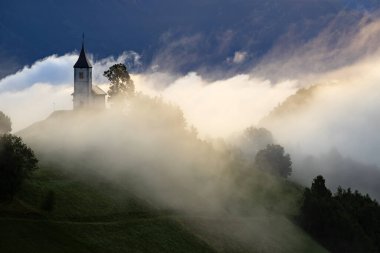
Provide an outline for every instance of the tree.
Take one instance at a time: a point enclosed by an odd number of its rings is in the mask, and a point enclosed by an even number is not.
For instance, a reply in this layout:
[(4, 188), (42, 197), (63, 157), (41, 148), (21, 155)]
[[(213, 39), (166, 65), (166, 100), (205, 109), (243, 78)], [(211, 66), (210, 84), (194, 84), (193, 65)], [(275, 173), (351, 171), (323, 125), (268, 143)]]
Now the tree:
[(252, 158), (252, 153), (256, 155), (259, 150), (264, 149), (267, 145), (275, 143), (272, 135), (271, 132), (264, 128), (260, 128), (250, 127), (244, 131), (243, 139), (241, 144), (243, 149), (249, 151), (248, 155)]
[(279, 175), (286, 178), (291, 175), (292, 169), (292, 163), (289, 154), (285, 154), (284, 149), (281, 145), (270, 144), (264, 149), (259, 151), (255, 157), (254, 166), (258, 169), (271, 172)]
[(0, 134), (3, 134), (8, 133), (12, 131), (12, 126), (11, 128), (12, 122), (11, 124), (11, 119), (1, 111), (0, 112)]
[(332, 194), (330, 190), (325, 186), (325, 179), (323, 178), (324, 177), (320, 175), (313, 179), (313, 182), (311, 186), (311, 193), (321, 198), (331, 198)]
[(340, 187), (334, 197), (325, 184), (325, 179), (321, 176), (317, 176), (313, 181), (310, 189), (306, 188), (304, 192), (302, 205), (300, 210), (299, 221), (301, 226), (331, 252), (335, 253), (342, 252), (352, 253), (361, 252), (379, 252), (380, 246), (380, 212), (379, 205), (367, 195), (363, 196), (356, 191), (353, 194), (349, 188), (347, 191)]
[(0, 200), (5, 200), (12, 199), (14, 195), (19, 189), (23, 181), (30, 176), (32, 172), (36, 170), (38, 161), (35, 156), (33, 151), (23, 143), (21, 138), (13, 135), (5, 134), (0, 137)]
[(133, 81), (130, 76), (125, 65), (121, 63), (120, 64), (116, 64), (112, 66), (106, 71), (102, 74), (110, 81), (110, 87), (108, 92), (110, 104), (121, 106), (127, 97), (132, 96), (134, 93), (135, 89)]

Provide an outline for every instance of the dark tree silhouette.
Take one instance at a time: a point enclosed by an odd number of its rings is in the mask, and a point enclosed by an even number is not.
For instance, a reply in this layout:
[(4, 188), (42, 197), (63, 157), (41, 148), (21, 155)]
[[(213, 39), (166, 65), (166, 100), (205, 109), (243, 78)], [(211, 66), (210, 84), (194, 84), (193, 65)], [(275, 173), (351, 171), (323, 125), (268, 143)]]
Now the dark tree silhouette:
[(32, 172), (36, 170), (38, 161), (35, 156), (33, 151), (22, 142), (21, 138), (9, 134), (5, 134), (0, 137), (0, 200), (5, 200), (12, 199), (14, 195), (19, 189), (23, 181), (30, 176)]
[(331, 191), (325, 186), (325, 179), (323, 178), (324, 177), (320, 175), (313, 179), (313, 182), (311, 186), (311, 192), (316, 195), (322, 198), (330, 198), (332, 195)]
[(110, 87), (108, 92), (109, 100), (112, 105), (117, 105), (121, 106), (127, 97), (132, 96), (134, 93), (135, 89), (133, 81), (130, 76), (125, 65), (121, 63), (120, 64), (116, 64), (112, 66), (106, 71), (102, 74), (110, 81)]
[(311, 188), (306, 188), (304, 194), (304, 199), (301, 208), (299, 220), (301, 226), (331, 252), (346, 252), (350, 253), (363, 252), (380, 252), (380, 208), (377, 202), (373, 200), (367, 195), (363, 196), (356, 190), (353, 194), (350, 189), (346, 190), (339, 188), (336, 194), (332, 195), (331, 191), (325, 186), (325, 181), (322, 176), (318, 176), (313, 181)]
[(273, 145), (269, 145), (264, 149), (259, 151), (255, 158), (254, 164), (255, 168), (265, 171), (268, 171), (286, 178), (291, 175), (292, 169), (292, 163), (289, 154), (285, 154), (283, 146), (271, 144)]
[(0, 112), (0, 134), (8, 133), (12, 131), (12, 127), (11, 119), (1, 111)]

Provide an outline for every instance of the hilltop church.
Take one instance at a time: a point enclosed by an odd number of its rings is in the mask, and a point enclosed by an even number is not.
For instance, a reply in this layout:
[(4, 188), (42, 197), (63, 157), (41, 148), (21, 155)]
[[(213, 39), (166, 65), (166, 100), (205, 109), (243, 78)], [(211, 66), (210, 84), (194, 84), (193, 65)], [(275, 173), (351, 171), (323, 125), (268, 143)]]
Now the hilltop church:
[(106, 94), (100, 87), (92, 85), (92, 66), (86, 55), (84, 47), (84, 41), (82, 41), (82, 46), (79, 57), (77, 61), (73, 67), (74, 69), (74, 85), (73, 102), (73, 106), (74, 110), (85, 109), (104, 109), (106, 101)]

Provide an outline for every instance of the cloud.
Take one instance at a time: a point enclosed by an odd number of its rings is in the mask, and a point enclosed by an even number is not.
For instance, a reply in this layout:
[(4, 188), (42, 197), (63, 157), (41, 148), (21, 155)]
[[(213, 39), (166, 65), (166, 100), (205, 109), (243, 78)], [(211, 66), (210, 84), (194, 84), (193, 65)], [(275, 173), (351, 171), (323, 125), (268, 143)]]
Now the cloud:
[(71, 86), (65, 85), (56, 86), (49, 84), (37, 83), (32, 86), (22, 90), (13, 92), (9, 91), (0, 93), (0, 110), (10, 116), (12, 120), (13, 130), (17, 131), (37, 121), (44, 119), (55, 110), (68, 110), (72, 108), (72, 100), (71, 94), (73, 90)]
[(380, 83), (380, 21), (366, 16), (359, 24), (338, 38), (332, 47), (329, 28), (321, 33), (319, 37), (307, 43), (291, 54), (288, 59), (280, 57), (274, 61), (274, 54), (267, 58), (269, 69), (278, 68), (278, 73), (286, 73), (299, 81), (300, 86), (307, 87), (317, 84), (317, 88), (312, 91), (310, 96), (282, 117), (274, 118), (271, 123), (263, 125), (270, 128), (279, 141), (293, 148), (308, 154), (317, 154), (331, 149), (336, 148), (345, 155), (366, 163), (374, 163), (380, 165), (380, 160), (376, 154), (379, 140), (377, 132), (380, 122), (380, 96), (377, 88)]
[(272, 83), (268, 80), (253, 78), (246, 74), (237, 75), (231, 78), (213, 81), (208, 81), (196, 73), (191, 73), (177, 78), (169, 77), (162, 73), (156, 73), (152, 74), (143, 74), (135, 77), (135, 82), (138, 88), (145, 93), (155, 96), (161, 96), (166, 100), (180, 106), (183, 111), (188, 122), (196, 127), (203, 137), (221, 138), (230, 136), (237, 133), (254, 124), (258, 123), (259, 120), (270, 112), (272, 108), (276, 106), (290, 95), (296, 92), (298, 83), (294, 80), (287, 80), (276, 83)]
[[(295, 107), (290, 109), (283, 118), (276, 118), (271, 122), (261, 125), (271, 130), (277, 142), (286, 147), (295, 161), (294, 178), (305, 184), (309, 185), (312, 178), (319, 174), (327, 175), (332, 187), (342, 186), (355, 188), (379, 198), (380, 194), (376, 187), (368, 186), (368, 182), (380, 180), (379, 136), (377, 131), (380, 127), (380, 95), (379, 91), (380, 77), (380, 21), (371, 17), (365, 17), (360, 23), (345, 31), (338, 31), (329, 26), (316, 38), (294, 49), (288, 51), (280, 45), (276, 48), (250, 73), (234, 76), (230, 78), (210, 81), (207, 77), (192, 73), (182, 76), (166, 76), (161, 73), (139, 75), (137, 82), (145, 85), (145, 92), (157, 94), (181, 106), (189, 123), (195, 125), (203, 136), (220, 137), (226, 138), (250, 125), (254, 125), (263, 117), (300, 88), (317, 87), (310, 96), (296, 103)], [(331, 158), (326, 162), (326, 155), (331, 150), (337, 150), (343, 158)], [(310, 168), (308, 157), (315, 159), (315, 168)]]
[[(78, 58), (78, 55), (70, 53), (62, 56), (53, 55), (38, 61), (31, 66), (26, 66), (21, 70), (0, 80), (0, 92), (11, 91), (18, 91), (32, 86), (38, 83), (46, 83), (52, 85), (66, 85), (73, 82), (73, 66)], [(103, 71), (113, 64), (121, 62), (134, 67), (138, 67), (141, 65), (140, 61), (140, 57), (137, 53), (130, 51), (132, 52), (125, 52), (116, 58), (112, 56), (102, 59), (94, 60), (92, 55), (88, 55), (92, 62), (94, 62), (93, 66), (94, 72), (94, 79), (97, 83), (106, 81), (102, 75)]]
[(181, 36), (177, 39), (172, 39), (176, 37), (176, 33), (170, 32), (165, 32), (160, 38), (160, 42), (161, 46), (159, 52), (154, 56), (151, 64), (154, 68), (159, 69), (164, 71), (171, 70), (175, 70), (192, 63), (197, 61), (202, 57), (199, 54), (199, 48), (205, 38), (202, 34), (196, 34), (189, 36)]
[[(236, 51), (233, 58), (232, 57), (232, 63), (237, 64), (243, 63), (246, 59), (248, 54), (246, 53), (248, 52), (242, 51)], [(231, 62), (231, 59), (229, 59), (230, 60)]]
[(376, 16), (369, 14), (365, 15), (358, 23), (352, 23), (351, 26), (339, 24), (346, 21), (345, 14), (337, 16), (331, 23), (314, 38), (303, 43), (292, 43), (291, 39), (294, 35), (294, 31), (289, 33), (273, 47), (271, 51), (254, 67), (253, 72), (256, 75), (264, 76), (271, 79), (283, 78), (284, 77), (302, 79), (306, 82), (312, 82), (319, 78), (321, 74), (355, 64), (359, 61), (366, 57), (370, 57), (379, 52), (380, 38), (380, 21)]
[[(136, 74), (134, 77), (137, 90), (155, 96), (161, 96), (166, 100), (178, 105), (184, 112), (188, 123), (198, 128), (202, 136), (217, 137), (224, 137), (235, 133), (255, 123), (269, 112), (275, 106), (297, 90), (297, 81), (288, 80), (277, 83), (272, 83), (266, 79), (252, 78), (247, 74), (237, 75), (230, 78), (213, 81), (209, 81), (195, 72), (182, 76), (178, 76), (163, 72)], [(68, 54), (61, 56), (53, 55), (37, 62), (31, 66), (25, 67), (17, 73), (0, 80), (0, 109), (9, 114), (13, 120), (15, 132), (38, 120), (44, 119), (54, 110), (68, 110), (72, 109), (71, 95), (73, 87), (73, 67), (78, 55)], [(133, 66), (139, 66), (139, 55), (129, 52), (116, 57), (110, 57), (93, 61), (93, 84), (106, 84), (107, 80), (102, 75), (105, 70), (114, 63), (126, 62)], [(22, 116), (25, 109), (29, 110), (28, 116)]]
[(336, 148), (345, 155), (362, 162), (380, 164), (380, 160), (377, 154), (379, 152), (378, 145), (380, 138), (377, 133), (380, 126), (380, 92), (379, 94), (380, 74), (378, 69), (380, 65), (380, 55), (378, 54), (352, 65), (326, 74), (319, 77), (316, 88), (312, 89), (308, 98), (292, 111), (280, 116), (274, 116), (263, 124), (270, 129), (280, 142), (285, 143), (291, 148), (309, 155), (323, 153), (332, 148)]
[[(285, 146), (287, 151), (291, 153), (294, 163), (294, 179), (309, 186), (311, 179), (319, 174), (326, 176), (332, 190), (340, 185), (353, 188), (365, 193), (370, 193), (372, 197), (380, 198), (380, 192), (375, 183), (380, 180), (380, 159), (378, 155), (380, 138), (378, 132), (380, 125), (380, 95), (379, 91), (380, 77), (380, 54), (379, 50), (380, 40), (380, 21), (373, 21), (360, 25), (357, 32), (341, 39), (338, 48), (330, 48), (317, 46), (311, 50), (296, 54), (285, 63), (282, 58), (279, 62), (274, 62), (272, 66), (284, 66), (285, 70), (303, 86), (311, 88), (291, 98), (260, 125), (272, 132), (278, 142)], [(331, 155), (331, 149), (340, 155)], [(320, 38), (318, 45), (324, 45)]]
[[(44, 119), (55, 110), (72, 110), (73, 74), (73, 66), (78, 56), (72, 53), (61, 56), (53, 55), (38, 61), (31, 66), (26, 66), (21, 70), (0, 80), (0, 109), (11, 117), (14, 131), (17, 131), (37, 121)], [(140, 56), (133, 52), (126, 52), (117, 57), (109, 57), (97, 60), (93, 60), (93, 56), (89, 55), (93, 63), (93, 80), (94, 84), (102, 84), (107, 81), (101, 74), (113, 64), (122, 62), (134, 67), (139, 67), (140, 63)]]
[(77, 56), (70, 54), (60, 57), (56, 55), (50, 56), (35, 63), (31, 66), (26, 66), (21, 70), (14, 74), (6, 77), (0, 80), (0, 92), (11, 91), (18, 91), (23, 89), (28, 88), (38, 83), (47, 83), (51, 85), (62, 85), (67, 84), (71, 82), (73, 77), (72, 67), (77, 59)]
[[(274, 108), (293, 94), (301, 87), (307, 87), (315, 83), (328, 84), (334, 83), (337, 85), (326, 85), (317, 93), (310, 104), (299, 106), (304, 107), (301, 113), (292, 113), (293, 121), (288, 120), (281, 124), (268, 126), (274, 132), (274, 137), (286, 145), (294, 147), (297, 142), (307, 152), (323, 151), (335, 146), (344, 154), (358, 159), (380, 163), (375, 157), (376, 143), (376, 136), (378, 109), (377, 85), (380, 81), (378, 68), (379, 64), (380, 22), (366, 17), (357, 26), (348, 31), (331, 46), (331, 28), (329, 27), (316, 38), (293, 50), (287, 52), (279, 45), (250, 73), (240, 74), (227, 78), (210, 80), (209, 76), (196, 73), (189, 73), (185, 75), (172, 74), (164, 71), (139, 73), (133, 76), (137, 90), (153, 96), (158, 96), (177, 105), (182, 109), (189, 124), (195, 126), (203, 137), (219, 137), (226, 138), (237, 133), (250, 126), (256, 124)], [(56, 109), (71, 109), (70, 88), (72, 84), (72, 68), (77, 56), (70, 54), (62, 56), (50, 56), (15, 74), (0, 80), (0, 108), (13, 118), (15, 130), (20, 129), (37, 120), (41, 120), (52, 112), (54, 102)], [(118, 57), (111, 57), (94, 61), (94, 84), (107, 83), (101, 73), (112, 64), (118, 62), (127, 62), (139, 66), (139, 55), (132, 53), (125, 53)], [(180, 42), (192, 44), (197, 37)], [(26, 109), (30, 110), (27, 116), (23, 116), (22, 112)], [(240, 52), (237, 58), (242, 59), (245, 52)], [(365, 130), (366, 136), (360, 133)]]

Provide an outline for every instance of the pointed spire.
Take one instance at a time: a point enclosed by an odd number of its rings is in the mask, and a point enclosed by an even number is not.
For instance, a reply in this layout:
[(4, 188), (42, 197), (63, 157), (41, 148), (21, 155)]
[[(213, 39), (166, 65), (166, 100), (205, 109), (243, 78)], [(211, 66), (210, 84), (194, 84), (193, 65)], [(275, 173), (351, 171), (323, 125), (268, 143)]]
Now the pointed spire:
[(84, 44), (84, 32), (82, 35), (82, 46), (79, 57), (77, 61), (74, 66), (74, 68), (92, 68), (90, 61), (87, 58), (86, 53), (85, 55)]
[(82, 34), (82, 49), (84, 49), (84, 31)]

